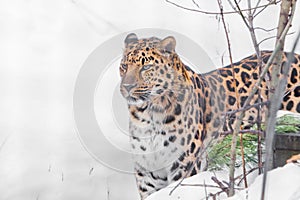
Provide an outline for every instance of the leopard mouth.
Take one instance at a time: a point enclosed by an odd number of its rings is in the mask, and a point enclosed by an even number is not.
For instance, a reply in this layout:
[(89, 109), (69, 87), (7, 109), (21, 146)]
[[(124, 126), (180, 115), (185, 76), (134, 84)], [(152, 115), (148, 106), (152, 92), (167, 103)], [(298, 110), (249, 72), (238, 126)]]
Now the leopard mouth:
[(131, 105), (135, 105), (143, 103), (150, 101), (151, 97), (151, 92), (147, 86), (147, 88), (143, 87), (133, 87), (129, 85), (129, 86), (126, 87), (124, 84), (120, 86), (120, 91), (122, 95), (127, 101), (128, 104)]
[(140, 100), (133, 97), (129, 97), (127, 98), (126, 98), (128, 105), (139, 105), (143, 103), (144, 103), (144, 102)]
[(129, 105), (136, 105), (144, 103), (150, 101), (150, 94), (146, 93), (140, 94), (142, 93), (137, 94), (133, 93), (134, 94), (129, 94), (126, 96), (123, 95)]

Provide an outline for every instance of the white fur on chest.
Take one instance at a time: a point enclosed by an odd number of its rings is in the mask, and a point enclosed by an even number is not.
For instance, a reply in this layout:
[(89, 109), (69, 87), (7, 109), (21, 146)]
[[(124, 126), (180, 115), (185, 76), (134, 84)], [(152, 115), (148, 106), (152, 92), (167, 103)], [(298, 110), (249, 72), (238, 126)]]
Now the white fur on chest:
[(146, 170), (153, 171), (165, 168), (171, 165), (180, 155), (183, 152), (177, 144), (173, 143), (168, 140), (170, 135), (168, 128), (159, 123), (155, 123), (156, 121), (155, 119), (147, 126), (138, 126), (132, 123), (130, 125), (130, 132), (132, 136), (131, 141), (132, 145), (134, 146), (133, 151), (134, 155), (133, 158), (135, 162), (140, 167)]

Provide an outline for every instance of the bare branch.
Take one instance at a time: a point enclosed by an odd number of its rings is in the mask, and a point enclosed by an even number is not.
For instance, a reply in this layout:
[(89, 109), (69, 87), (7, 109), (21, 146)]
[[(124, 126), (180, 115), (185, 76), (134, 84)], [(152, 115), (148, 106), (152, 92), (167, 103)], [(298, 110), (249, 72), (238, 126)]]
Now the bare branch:
[(203, 180), (204, 184), (204, 186), (205, 196), (206, 200), (208, 200), (207, 190), (207, 186), (205, 182), (205, 180)]
[(192, 0), (193, 4), (196, 5), (200, 10), (200, 7), (197, 2), (194, 1), (196, 0)]
[[(296, 87), (300, 86), (300, 83), (299, 83), (297, 84), (296, 84), (292, 87), (288, 89), (285, 93), (283, 97), (287, 96), (288, 95), (293, 91), (294, 91)], [(298, 34), (299, 34), (299, 33), (298, 32)], [(298, 39), (298, 36), (297, 37)]]
[[(241, 16), (244, 22), (250, 33), (252, 41), (258, 60), (257, 69), (258, 67), (258, 71), (259, 75), (261, 73), (262, 63), (261, 53), (255, 32), (254, 25), (254, 15), (258, 9), (254, 9), (252, 13), (250, 9), (248, 13), (248, 18), (245, 18), (245, 17), (241, 11), (239, 13)], [(262, 173), (262, 153), (261, 140), (263, 136), (263, 134), (258, 134), (257, 145), (258, 155), (257, 153), (258, 159), (259, 173)], [(257, 126), (258, 130), (261, 130), (261, 119), (260, 108), (257, 113)], [(262, 103), (262, 99), (260, 90), (259, 88), (257, 92), (258, 94), (258, 103)], [(251, 8), (251, 2), (252, 1), (248, 0), (248, 8)], [(245, 172), (244, 161), (243, 164), (243, 172), (245, 176), (246, 170)], [(255, 7), (257, 8), (259, 5), (261, 1), (259, 0), (256, 5)], [(235, 4), (239, 7), (238, 3), (235, 0)], [(267, 7), (263, 7), (260, 12), (266, 8)], [(235, 129), (238, 130), (238, 126), (236, 126)], [(239, 124), (242, 122), (236, 122)]]
[(242, 11), (239, 6), (238, 2), (235, 0), (234, 1), (238, 10), (238, 12), (242, 18), (244, 22), (248, 29), (250, 29), (249, 25), (244, 15), (243, 15)]
[(267, 29), (259, 27), (254, 27), (254, 30), (261, 30), (266, 32), (270, 32), (275, 30), (278, 28)]
[(222, 190), (223, 191), (228, 195), (229, 193), (229, 188), (223, 185), (223, 183), (217, 179), (217, 178), (213, 176), (213, 177), (210, 178), (215, 182), (215, 183), (219, 185), (219, 186)]
[[(261, 10), (256, 13), (256, 9), (258, 9), (257, 5), (256, 7), (254, 8), (256, 8), (254, 12), (253, 13), (253, 17), (255, 18), (257, 16), (269, 6), (267, 6), (263, 7)], [(280, 2), (281, 2), (281, 0), (277, 1), (274, 0), (273, 2), (275, 5)], [(257, 4), (258, 6), (260, 2), (258, 0), (258, 4)], [(272, 1), (269, 2), (272, 3)]]
[(201, 184), (187, 184), (183, 183), (179, 185), (182, 186), (187, 186), (202, 187), (207, 187), (216, 188), (220, 188), (220, 186), (213, 185)]
[(270, 104), (269, 103), (269, 101), (263, 101), (265, 102), (261, 102), (250, 105), (247, 106), (242, 108), (230, 111), (228, 111), (224, 114), (227, 115), (231, 115), (235, 114), (239, 112), (246, 111), (254, 107), (262, 106)]
[[(214, 12), (206, 11), (194, 9), (182, 6), (183, 5), (180, 5), (168, 0), (166, 0), (166, 2), (171, 4), (182, 9), (191, 11), (196, 12), (203, 13), (201, 14), (217, 15), (222, 13)], [(277, 1), (275, 2), (271, 2), (264, 5), (262, 5), (258, 7), (257, 8), (261, 8), (266, 7), (270, 5), (273, 5), (281, 1)], [(234, 14), (238, 12), (235, 11), (230, 11), (226, 12), (223, 12), (223, 14)], [(247, 11), (250, 9), (243, 9), (240, 11)], [(250, 8), (251, 10), (256, 9), (256, 8)]]
[(231, 1), (232, 0), (227, 0), (229, 4), (234, 11), (238, 13), (238, 11), (236, 7), (235, 7)]
[[(223, 24), (224, 30), (226, 36), (227, 46), (229, 54), (230, 62), (232, 68), (233, 62), (231, 50), (231, 46), (228, 32), (228, 29), (226, 25), (223, 13), (223, 7), (221, 1), (222, 0), (218, 0), (218, 4), (220, 9), (221, 19)], [(233, 72), (233, 79), (236, 80), (234, 76), (234, 70), (232, 70)]]
[[(259, 5), (261, 1), (262, 0), (258, 0), (254, 10), (253, 10), (252, 14), (254, 15), (256, 12), (257, 8)], [(249, 1), (248, 0), (248, 2), (249, 2)]]
[(256, 17), (261, 13), (267, 8), (267, 6), (262, 8), (261, 7), (261, 11), (260, 9), (254, 16), (253, 14), (254, 19)]
[[(231, 147), (230, 156), (231, 159), (229, 173), (229, 187), (227, 192), (226, 190), (226, 194), (230, 196), (232, 196), (234, 193), (234, 175), (236, 156), (236, 143), (238, 132), (236, 131), (233, 132)], [(239, 107), (239, 101), (237, 89), (237, 85), (235, 76), (235, 72), (233, 68), (233, 63), (232, 58), (230, 41), (228, 32), (225, 21), (223, 13), (223, 8), (221, 0), (217, 0), (219, 7), (221, 15), (221, 17), (225, 33), (226, 37), (228, 50), (229, 52), (230, 60), (230, 64), (233, 76), (234, 88), (235, 93), (237, 101), (238, 109)], [(237, 0), (234, 0), (236, 3), (239, 10), (239, 7), (236, 1)]]
[[(265, 132), (259, 130), (245, 129), (241, 130), (239, 130), (239, 133), (244, 134), (246, 133), (247, 134), (261, 135)], [(234, 132), (231, 130), (229, 131), (225, 131), (220, 133), (220, 135), (225, 136), (232, 134)]]
[[(266, 38), (265, 38), (258, 43), (258, 45), (259, 45), (264, 42), (268, 40), (276, 38), (276, 36), (271, 36)], [(292, 32), (287, 34), (285, 35), (291, 35), (295, 33), (296, 32)]]
[(235, 178), (238, 179), (240, 178), (240, 181), (236, 184), (239, 185), (240, 185), (242, 181), (245, 177), (246, 176), (247, 176), (259, 168), (257, 167), (255, 168), (253, 168), (249, 170), (246, 174), (247, 175), (243, 174), (242, 174), (239, 176)]
[[(243, 134), (238, 135), (240, 136), (240, 146), (241, 150), (242, 164), (243, 174), (246, 174), (246, 165), (244, 151), (243, 136)], [(248, 188), (247, 176), (244, 176), (244, 182), (245, 188)]]

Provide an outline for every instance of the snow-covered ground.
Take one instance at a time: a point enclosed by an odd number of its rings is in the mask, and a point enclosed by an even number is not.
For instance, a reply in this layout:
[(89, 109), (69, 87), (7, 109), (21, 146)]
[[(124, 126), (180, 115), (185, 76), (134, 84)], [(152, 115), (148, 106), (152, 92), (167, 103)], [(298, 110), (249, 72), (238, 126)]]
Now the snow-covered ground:
[[(149, 1), (143, 0), (133, 0), (127, 1), (113, 0), (109, 1), (101, 0), (9, 0), (0, 2), (0, 89), (1, 93), (0, 104), (0, 200), (25, 200), (29, 199), (50, 200), (113, 199), (132, 200), (138, 198), (133, 177), (129, 174), (119, 172), (106, 167), (94, 159), (83, 147), (77, 134), (73, 114), (73, 94), (75, 82), (82, 65), (93, 50), (112, 37), (121, 33), (144, 28), (162, 28), (178, 32), (192, 39), (202, 47), (217, 66), (221, 65), (222, 61), (221, 57), (226, 50), (226, 42), (221, 24), (215, 15), (204, 15), (179, 9), (162, 0)], [(240, 18), (234, 15), (226, 15), (229, 25), (234, 59), (238, 60), (254, 52), (247, 31)], [(258, 25), (268, 28), (274, 28), (277, 22), (278, 9), (271, 7), (257, 21)], [(199, 1), (201, 9), (218, 11), (215, 1)], [(300, 23), (300, 15), (297, 14), (291, 31), (299, 31)], [(272, 40), (262, 44), (262, 49), (271, 49), (273, 45)], [(296, 34), (289, 36), (286, 45), (289, 50)], [(273, 34), (260, 32), (260, 39)], [(193, 6), (192, 1), (186, 2), (186, 6)], [(296, 52), (300, 53), (299, 45)], [(297, 12), (300, 9), (298, 2)]]
[[(185, 186), (180, 186), (172, 192), (170, 196), (170, 192), (178, 183), (178, 181), (163, 189), (149, 196), (146, 200), (156, 200), (160, 199), (167, 200), (193, 200), (206, 199), (206, 197), (213, 198), (208, 194), (216, 194), (221, 191), (218, 185), (213, 181), (212, 181), (211, 177), (217, 177), (219, 181), (224, 181), (228, 182), (228, 173), (224, 172), (218, 172), (214, 173), (210, 172), (204, 172), (189, 178), (186, 178), (181, 184)], [(268, 172), (266, 192), (265, 196), (265, 200), (300, 200), (300, 164), (289, 163), (283, 167), (277, 168), (269, 172)], [(232, 197), (228, 198), (224, 192), (216, 196), (217, 199), (238, 200), (257, 200), (261, 199), (262, 183), (262, 175), (260, 175), (253, 182), (248, 189), (245, 189), (238, 192)]]

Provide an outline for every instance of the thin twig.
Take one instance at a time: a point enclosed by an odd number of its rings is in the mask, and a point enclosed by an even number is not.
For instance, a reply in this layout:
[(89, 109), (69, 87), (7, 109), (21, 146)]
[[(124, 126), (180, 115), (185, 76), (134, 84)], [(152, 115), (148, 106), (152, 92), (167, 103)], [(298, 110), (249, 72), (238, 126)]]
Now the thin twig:
[[(268, 40), (276, 38), (276, 36), (272, 36), (265, 38), (258, 43), (258, 45), (259, 45)], [(288, 33), (287, 35), (291, 35), (295, 33), (296, 32), (290, 32), (292, 33)]]
[(238, 2), (235, 0), (234, 1), (238, 10), (238, 12), (242, 18), (244, 22), (248, 29), (250, 29), (249, 25), (246, 18), (243, 14), (241, 8), (239, 6)]
[[(182, 9), (191, 11), (196, 12), (203, 13), (201, 14), (217, 15), (222, 13), (214, 12), (206, 11), (194, 9), (182, 6), (183, 5), (180, 5), (168, 0), (166, 0), (166, 2), (171, 4)], [(261, 8), (266, 7), (270, 5), (276, 4), (277, 3), (281, 1), (277, 1), (275, 2), (271, 2), (264, 5), (259, 6), (258, 8)], [(227, 12), (223, 12), (223, 14), (234, 14), (238, 12), (235, 11), (229, 11)], [(241, 11), (247, 11), (250, 9), (243, 9)], [(251, 8), (251, 10), (255, 9), (257, 8)]]
[(284, 95), (283, 97), (287, 96), (289, 94), (293, 91), (294, 91), (296, 87), (300, 86), (300, 83), (295, 84), (293, 87), (292, 87), (288, 89), (287, 90)]
[(245, 177), (246, 171), (246, 165), (244, 151), (243, 136), (243, 134), (240, 134), (240, 142), (241, 152), (242, 162), (242, 166), (244, 177), (244, 182), (245, 188), (248, 188), (247, 177), (246, 175)]
[(183, 183), (179, 185), (182, 186), (187, 186), (202, 187), (206, 187), (217, 188), (221, 188), (219, 186), (213, 185), (208, 185), (204, 183), (205, 184), (187, 184)]
[[(230, 156), (231, 159), (229, 173), (229, 188), (226, 192), (227, 195), (232, 196), (234, 193), (234, 172), (236, 157), (236, 139), (238, 132), (237, 130), (233, 131), (231, 147)], [(234, 86), (235, 95), (237, 100), (237, 107), (239, 110), (239, 101), (237, 88), (237, 84), (235, 76), (235, 72), (233, 68), (233, 64), (232, 57), (230, 41), (227, 27), (225, 21), (223, 12), (223, 8), (221, 0), (217, 0), (221, 15), (223, 26), (225, 33), (227, 43), (227, 47), (229, 52), (230, 61), (230, 65), (232, 70)], [(238, 3), (237, 6), (239, 10), (240, 10), (238, 6)], [(230, 130), (232, 130), (231, 128), (230, 126)], [(236, 0), (234, 0), (236, 2), (237, 4)]]
[[(258, 69), (258, 74), (262, 73), (261, 72), (262, 64), (262, 58), (261, 53), (257, 39), (254, 27), (254, 18), (255, 18), (254, 14), (256, 13), (257, 9), (256, 9), (251, 12), (251, 10), (249, 10), (248, 15), (248, 22), (250, 23), (246, 24), (246, 25), (250, 33), (252, 42), (255, 50), (258, 61), (257, 67)], [(258, 165), (260, 166), (262, 158), (261, 147), (261, 139), (263, 135), (264, 134), (258, 134), (258, 141), (257, 145), (258, 153)], [(261, 131), (261, 118), (260, 113), (261, 109), (256, 109), (258, 110), (257, 115), (257, 123), (258, 131)], [(258, 94), (258, 103), (260, 103), (262, 102), (262, 98), (260, 89), (259, 88), (257, 92)], [(251, 2), (252, 1), (248, 0), (248, 8), (251, 8)], [(260, 0), (259, 0), (256, 5), (256, 7), (260, 4)], [(244, 175), (246, 174), (245, 170), (243, 170)], [(260, 12), (266, 8), (265, 6)], [(261, 172), (261, 167), (260, 170)]]
[[(245, 129), (241, 130), (240, 129), (238, 133), (243, 134), (250, 134), (257, 135), (261, 135), (265, 132), (259, 130)], [(229, 131), (220, 132), (220, 135), (225, 136), (226, 136), (233, 133), (233, 130), (229, 130)]]
[(229, 188), (225, 186), (224, 185), (224, 184), (215, 177), (214, 176), (210, 178), (213, 180), (218, 186), (219, 184), (219, 186), (222, 190), (223, 191), (228, 195), (229, 191)]
[(245, 174), (246, 175), (242, 174), (234, 179), (236, 180), (240, 178), (240, 181), (236, 184), (239, 185), (240, 185), (242, 181), (245, 177), (246, 176), (247, 176), (251, 173), (260, 168), (256, 167), (251, 169)]
[[(262, 65), (261, 53), (259, 48), (259, 44), (257, 43), (257, 39), (254, 28), (254, 19), (255, 18), (253, 15), (254, 12), (251, 12), (251, 10), (249, 10), (248, 15), (248, 22), (249, 22), (248, 26), (246, 25), (250, 33), (253, 45), (258, 59), (258, 68), (260, 69)], [(248, 0), (248, 6), (250, 9), (251, 5), (251, 0)]]
[(259, 10), (254, 16), (253, 14), (254, 19), (256, 17), (265, 10), (268, 6), (261, 8), (260, 12)]
[[(264, 136), (264, 132), (262, 130), (261, 121), (260, 109), (257, 114), (257, 123), (256, 121), (257, 126), (257, 130), (261, 131), (263, 132), (261, 133), (263, 134), (258, 134), (257, 141), (257, 153), (258, 169), (258, 174), (261, 174), (263, 172), (262, 167), (263, 167), (262, 162), (262, 154), (263, 156), (262, 149), (262, 139)], [(261, 101), (261, 96), (259, 93), (259, 101)]]
[(192, 0), (193, 4), (196, 5), (200, 10), (200, 7), (197, 2), (194, 1), (196, 0)]
[(237, 7), (235, 7), (231, 1), (232, 0), (227, 0), (227, 1), (233, 10), (238, 13)]
[(269, 101), (265, 101), (263, 102), (257, 103), (250, 105), (249, 105), (245, 107), (240, 108), (235, 110), (225, 112), (226, 115), (231, 115), (235, 114), (239, 112), (246, 111), (252, 108), (256, 108), (260, 106), (262, 106), (269, 105)]
[[(254, 13), (258, 10), (256, 9), (251, 12), (251, 10), (249, 10), (248, 15), (248, 22), (249, 22), (248, 26), (247, 26), (250, 33), (252, 42), (255, 50), (258, 61), (257, 67), (258, 69), (258, 74), (260, 74), (262, 66), (262, 57), (261, 52), (259, 46), (257, 42), (257, 39), (254, 27)], [(257, 123), (258, 131), (262, 132), (261, 131), (261, 118), (260, 113), (261, 109), (257, 109)], [(245, 187), (247, 188), (246, 171), (245, 163), (243, 159), (243, 170)], [(261, 103), (262, 101), (261, 91), (259, 88), (257, 92), (258, 94), (258, 103)], [(257, 134), (258, 140), (259, 141), (261, 140), (263, 134), (261, 133), (262, 134)], [(260, 157), (262, 154), (258, 151), (258, 163), (261, 159), (261, 157)], [(261, 149), (261, 142), (259, 142), (257, 144), (257, 149)], [(251, 8), (251, 0), (248, 0), (248, 8)], [(259, 0), (256, 5), (257, 7), (260, 3), (260, 0)], [(266, 8), (265, 6), (262, 10)], [(261, 108), (262, 108), (262, 106), (258, 107)]]
[(261, 30), (266, 32), (270, 32), (275, 30), (278, 28), (267, 29), (259, 27), (254, 27), (254, 30)]
[(257, 7), (258, 7), (261, 2), (261, 0), (258, 0), (255, 7), (256, 7), (256, 9), (253, 10), (252, 14), (254, 15), (256, 13), (257, 9)]
[(205, 180), (203, 180), (204, 187), (205, 195), (206, 200), (208, 200), (207, 190), (207, 186), (205, 182)]

